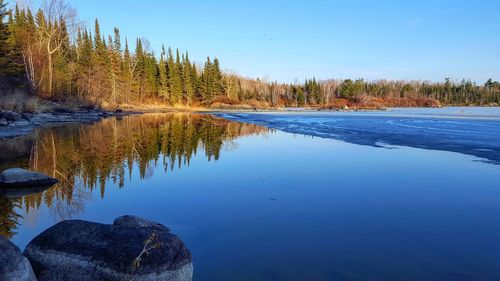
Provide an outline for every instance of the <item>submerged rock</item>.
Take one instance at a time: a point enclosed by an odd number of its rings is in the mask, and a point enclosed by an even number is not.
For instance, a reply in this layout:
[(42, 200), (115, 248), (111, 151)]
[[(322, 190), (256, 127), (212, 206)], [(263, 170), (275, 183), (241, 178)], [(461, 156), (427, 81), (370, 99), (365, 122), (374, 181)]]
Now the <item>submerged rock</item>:
[(37, 172), (29, 171), (24, 169), (18, 168), (11, 168), (0, 173), (0, 188), (14, 188), (47, 187), (52, 186), (58, 182), (58, 180), (44, 174)]
[(193, 269), (191, 255), (180, 238), (170, 232), (168, 228), (160, 224), (131, 216), (117, 218), (112, 225), (76, 220), (64, 221), (55, 225), (38, 236), (29, 243), (24, 252), (25, 256), (29, 259), (39, 281), (54, 281), (58, 280), (77, 281), (97, 280), (106, 281), (131, 280), (143, 281), (152, 280), (179, 281), (192, 280)]
[(35, 275), (29, 262), (27, 258), (23, 256), (19, 248), (6, 239), (0, 236), (0, 280), (5, 281), (36, 281)]
[(7, 120), (6, 119), (2, 117), (1, 119), (0, 117), (0, 126), (7, 126), (9, 124)]

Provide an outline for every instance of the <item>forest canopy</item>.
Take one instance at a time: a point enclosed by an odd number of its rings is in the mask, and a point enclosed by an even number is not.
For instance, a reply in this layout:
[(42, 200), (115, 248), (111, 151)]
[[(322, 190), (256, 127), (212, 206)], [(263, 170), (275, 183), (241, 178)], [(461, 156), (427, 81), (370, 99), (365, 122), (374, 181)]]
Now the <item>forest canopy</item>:
[(219, 60), (215, 57), (209, 57), (201, 64), (192, 62), (187, 51), (162, 46), (157, 54), (151, 49), (146, 39), (134, 38), (133, 51), (128, 38), (121, 35), (121, 31), (117, 26), (111, 34), (103, 34), (97, 19), (91, 27), (83, 25), (78, 18), (77, 11), (63, 0), (46, 0), (38, 7), (23, 7), (13, 4), (9, 10), (5, 0), (0, 0), (0, 92), (19, 89), (41, 98), (57, 101), (71, 100), (96, 105), (146, 104), (150, 102), (158, 102), (173, 106), (209, 105), (215, 102), (230, 104), (250, 104), (258, 106), (322, 106), (352, 103), (369, 103), (396, 106), (413, 106), (412, 100), (420, 101), (417, 105), (424, 105), (431, 99), (447, 105), (500, 105), (500, 84), (490, 79), (483, 86), (469, 80), (453, 81), (447, 78), (442, 82), (414, 81), (366, 81), (362, 79), (328, 80), (307, 79), (304, 83), (283, 83), (243, 77), (230, 71), (223, 71)]

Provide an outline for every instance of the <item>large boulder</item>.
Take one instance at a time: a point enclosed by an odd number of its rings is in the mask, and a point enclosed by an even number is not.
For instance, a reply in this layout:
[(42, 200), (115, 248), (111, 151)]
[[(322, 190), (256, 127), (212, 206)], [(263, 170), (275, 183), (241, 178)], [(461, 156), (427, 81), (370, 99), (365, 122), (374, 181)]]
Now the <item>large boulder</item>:
[(112, 225), (76, 220), (63, 221), (50, 228), (38, 236), (29, 243), (24, 252), (25, 256), (29, 259), (39, 281), (92, 281), (96, 280), (107, 281), (146, 281), (151, 280), (174, 281), (183, 281), (192, 280), (193, 269), (191, 255), (180, 238), (170, 232), (168, 228), (160, 224), (131, 216), (117, 218)]
[(16, 188), (47, 187), (56, 184), (59, 180), (38, 172), (29, 171), (24, 169), (18, 168), (12, 168), (4, 171), (0, 174), (0, 188)]
[(0, 280), (5, 281), (36, 281), (35, 275), (29, 262), (22, 254), (19, 248), (6, 239), (0, 236)]

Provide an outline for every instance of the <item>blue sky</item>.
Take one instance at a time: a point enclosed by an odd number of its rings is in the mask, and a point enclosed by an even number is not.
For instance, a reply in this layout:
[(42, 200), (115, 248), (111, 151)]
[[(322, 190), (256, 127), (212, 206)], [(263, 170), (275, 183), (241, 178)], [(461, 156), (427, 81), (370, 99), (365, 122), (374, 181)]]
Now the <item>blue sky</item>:
[(409, 79), (440, 81), (447, 77), (458, 80), (463, 78), (476, 80), (481, 83), (491, 77), (500, 81), (500, 1), (381, 1), (359, 0), (355, 1), (315, 0), (302, 1), (226, 0), (207, 1), (197, 0), (175, 1), (143, 0), (72, 0), (82, 18), (90, 27), (97, 16), (104, 32), (111, 33), (114, 26), (119, 26), (123, 35), (134, 41), (136, 37), (144, 37), (149, 40), (153, 49), (158, 51), (162, 44), (189, 51), (190, 57), (196, 61), (204, 61), (207, 56), (217, 56), (225, 69), (233, 70), (242, 75), (250, 77), (263, 77), (284, 82), (301, 81), (307, 77), (328, 78)]

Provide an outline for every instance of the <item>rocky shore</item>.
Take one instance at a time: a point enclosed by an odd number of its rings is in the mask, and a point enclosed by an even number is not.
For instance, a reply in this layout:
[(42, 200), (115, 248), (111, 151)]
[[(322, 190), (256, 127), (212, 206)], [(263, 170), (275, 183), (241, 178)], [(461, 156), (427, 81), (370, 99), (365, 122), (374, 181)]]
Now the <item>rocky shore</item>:
[[(107, 281), (151, 281), (155, 280), (170, 281), (192, 281), (193, 269), (191, 254), (179, 237), (171, 233), (169, 228), (161, 224), (143, 219), (135, 216), (123, 216), (118, 218), (110, 225), (79, 220), (71, 220), (63, 221), (49, 228), (33, 239), (23, 252), (16, 246), (0, 235), (0, 281), (92, 281), (96, 280)], [(11, 168), (0, 173), (0, 197), (15, 198), (29, 194), (40, 192), (56, 184), (58, 180), (42, 173), (27, 170), (19, 168)]]
[(119, 110), (113, 111), (106, 111), (95, 109), (82, 109), (74, 110), (62, 108), (56, 108), (49, 111), (33, 113), (17, 113), (12, 111), (0, 110), (0, 138), (9, 138), (29, 134), (36, 128), (41, 127), (46, 125), (66, 123), (86, 123), (99, 121), (105, 118), (116, 116), (123, 116), (135, 114), (141, 114), (138, 112), (132, 112)]
[(118, 218), (110, 225), (78, 220), (70, 220), (61, 222), (48, 229), (33, 239), (23, 252), (13, 244), (0, 236), (0, 281), (92, 281), (96, 280), (107, 281), (151, 281), (155, 280), (170, 281), (192, 281), (193, 271), (192, 258), (190, 252), (179, 237), (171, 233), (166, 226), (134, 216), (123, 216)]

